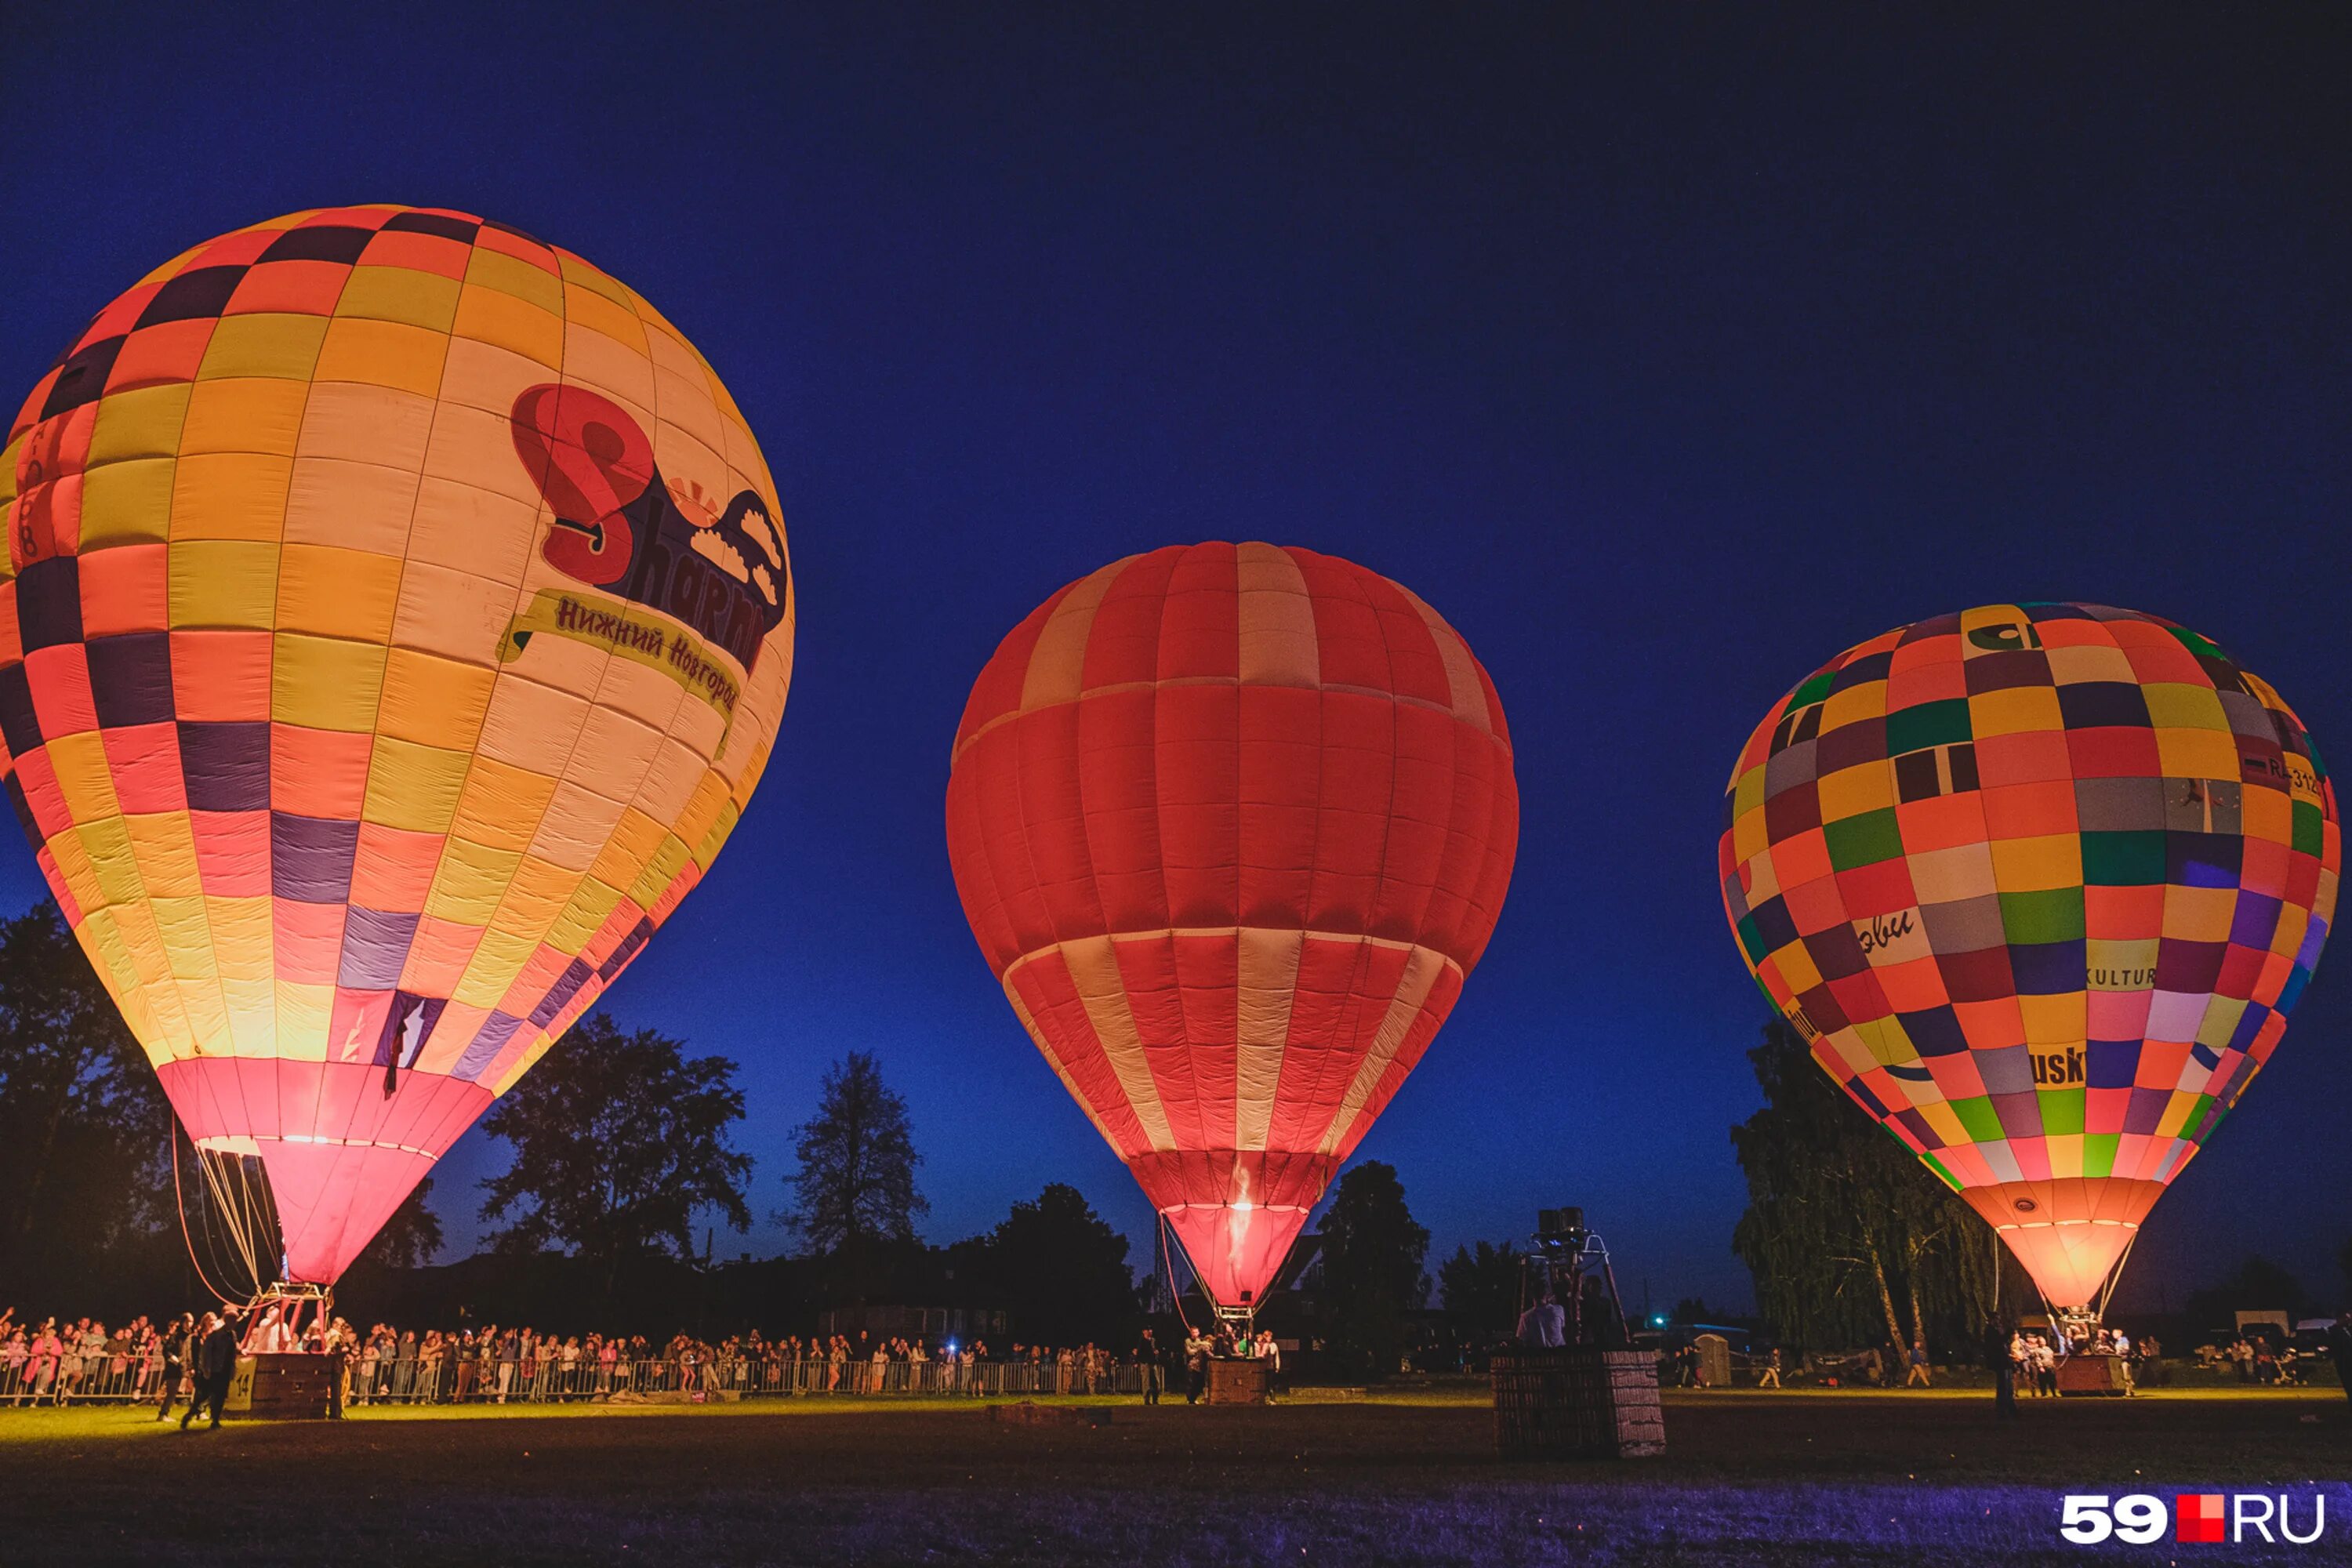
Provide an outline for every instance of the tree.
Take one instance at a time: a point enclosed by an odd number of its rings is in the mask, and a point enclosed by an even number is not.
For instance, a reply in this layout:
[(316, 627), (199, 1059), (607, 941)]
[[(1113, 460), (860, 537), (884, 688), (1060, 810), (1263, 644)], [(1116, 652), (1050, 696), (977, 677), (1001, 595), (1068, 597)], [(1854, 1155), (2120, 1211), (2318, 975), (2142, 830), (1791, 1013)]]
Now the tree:
[(426, 1205), (435, 1181), (429, 1175), (424, 1177), (386, 1221), (368, 1247), (365, 1257), (383, 1267), (410, 1269), (430, 1263), (443, 1244), (443, 1228), (436, 1214)]
[(2303, 1285), (2287, 1269), (2270, 1260), (2254, 1255), (2244, 1259), (2234, 1273), (2214, 1288), (2192, 1293), (2187, 1303), (2187, 1312), (2196, 1331), (2233, 1326), (2236, 1311), (2284, 1310), (2292, 1321), (2311, 1303)]
[(1430, 1233), (1412, 1218), (1396, 1170), (1382, 1162), (1366, 1162), (1343, 1176), (1321, 1226), (1323, 1293), (1329, 1305), (1328, 1345), (1336, 1363), (1359, 1373), (1379, 1374), (1394, 1370), (1407, 1343), (1407, 1314), (1422, 1306), (1430, 1285), (1423, 1269)]
[(52, 901), (45, 900), (16, 919), (0, 922), (0, 1276), (9, 1292), (31, 1299), (63, 1289), (68, 1280), (84, 1289), (97, 1256), (159, 1237), (169, 1208), (172, 1116), (154, 1072)]
[(1458, 1247), (1455, 1254), (1439, 1267), (1438, 1279), (1441, 1305), (1456, 1331), (1474, 1342), (1485, 1342), (1516, 1331), (1525, 1256), (1507, 1241), (1497, 1247), (1483, 1240), (1476, 1243), (1475, 1252), (1468, 1247)]
[(1808, 1047), (1785, 1022), (1774, 1020), (1749, 1058), (1765, 1097), (1765, 1107), (1730, 1132), (1749, 1187), (1750, 1205), (1734, 1228), (1733, 1247), (1755, 1278), (1759, 1309), (1777, 1331), (1797, 1342), (1827, 1348), (1890, 1342), (1906, 1344), (1917, 1333), (1946, 1344), (1975, 1342), (1993, 1307), (1999, 1264), (1985, 1225), (1973, 1210), (1927, 1170), (1911, 1152), (1854, 1106), (1812, 1059)]
[(915, 1186), (914, 1171), (922, 1157), (914, 1149), (905, 1101), (884, 1083), (873, 1055), (853, 1051), (825, 1072), (816, 1116), (794, 1131), (798, 1171), (787, 1178), (797, 1201), (782, 1216), (817, 1254), (862, 1253), (877, 1241), (913, 1241), (915, 1216), (929, 1207)]
[(1120, 1344), (1136, 1325), (1137, 1300), (1128, 1258), (1129, 1241), (1097, 1215), (1076, 1188), (1059, 1183), (1047, 1184), (1034, 1202), (1015, 1202), (1009, 1215), (973, 1248), (973, 1263), (985, 1288), (1003, 1303), (1020, 1339), (1055, 1345)]
[(602, 1264), (608, 1295), (623, 1259), (656, 1251), (690, 1261), (697, 1215), (714, 1208), (739, 1232), (751, 1222), (742, 1188), (752, 1161), (731, 1147), (729, 1126), (743, 1117), (743, 1096), (731, 1083), (737, 1064), (722, 1057), (685, 1058), (683, 1042), (646, 1028), (626, 1035), (601, 1010), (580, 1024), (495, 1106), (483, 1125), (515, 1147), (509, 1170), (484, 1181), (483, 1219), (514, 1218), (490, 1239), (504, 1251), (570, 1250)]

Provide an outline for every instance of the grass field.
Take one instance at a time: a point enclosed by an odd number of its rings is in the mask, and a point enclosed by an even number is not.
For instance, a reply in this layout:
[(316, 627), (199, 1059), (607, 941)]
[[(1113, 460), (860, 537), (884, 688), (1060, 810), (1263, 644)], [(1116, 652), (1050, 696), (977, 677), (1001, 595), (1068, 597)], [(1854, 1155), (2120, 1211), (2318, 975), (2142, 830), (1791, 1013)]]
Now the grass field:
[[(1342, 1403), (1291, 1403), (1267, 1410), (1119, 1406), (1101, 1428), (1006, 1426), (961, 1402), (810, 1400), (705, 1406), (571, 1406), (359, 1411), (344, 1424), (246, 1425), (187, 1436), (127, 1410), (0, 1411), (0, 1563), (1983, 1563), (2352, 1561), (2352, 1420), (2340, 1394), (2177, 1392), (2127, 1401), (2029, 1401), (2019, 1422), (1996, 1427), (1984, 1393), (1745, 1392), (1668, 1395), (1668, 1455), (1624, 1464), (1502, 1465), (1492, 1458), (1483, 1402), (1470, 1387)], [(2072, 1547), (2057, 1538), (2058, 1498), (2066, 1491), (2289, 1489), (2304, 1513), (2315, 1485), (2327, 1496), (2329, 1534), (2319, 1547)]]

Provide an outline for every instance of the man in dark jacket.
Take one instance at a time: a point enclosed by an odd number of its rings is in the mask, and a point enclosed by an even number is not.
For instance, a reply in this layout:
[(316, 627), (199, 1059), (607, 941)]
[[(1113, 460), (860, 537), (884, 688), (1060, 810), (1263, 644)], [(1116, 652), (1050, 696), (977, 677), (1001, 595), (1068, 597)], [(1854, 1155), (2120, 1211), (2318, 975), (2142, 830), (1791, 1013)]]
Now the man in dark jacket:
[(1143, 1404), (1148, 1406), (1158, 1405), (1165, 1382), (1165, 1357), (1152, 1329), (1147, 1326), (1143, 1331), (1133, 1360), (1141, 1372)]
[(1988, 1321), (1984, 1333), (1983, 1351), (1989, 1367), (1995, 1375), (1996, 1418), (2012, 1418), (2018, 1415), (2016, 1398), (2016, 1367), (2011, 1357), (2010, 1344), (2013, 1331), (1998, 1317)]
[(238, 1352), (237, 1335), (229, 1317), (207, 1313), (205, 1329), (194, 1352), (194, 1397), (180, 1426), (184, 1431), (198, 1413), (209, 1405), (210, 1416), (208, 1430), (218, 1426), (228, 1387), (234, 1374)]
[(2339, 1311), (2328, 1335), (2328, 1345), (2340, 1384), (2348, 1401), (2352, 1401), (2352, 1304), (2348, 1304)]
[(174, 1405), (194, 1342), (194, 1320), (191, 1314), (184, 1312), (179, 1318), (165, 1327), (161, 1336), (160, 1348), (163, 1363), (157, 1422), (168, 1420)]

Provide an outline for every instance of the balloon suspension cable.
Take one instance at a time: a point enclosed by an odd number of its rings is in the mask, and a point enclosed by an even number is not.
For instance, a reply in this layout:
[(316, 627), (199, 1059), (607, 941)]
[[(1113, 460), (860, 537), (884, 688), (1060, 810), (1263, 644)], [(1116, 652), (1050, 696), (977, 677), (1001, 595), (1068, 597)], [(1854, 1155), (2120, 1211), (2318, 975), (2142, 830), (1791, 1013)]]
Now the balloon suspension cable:
[[(1189, 1339), (1195, 1332), (1183, 1308), (1181, 1291), (1177, 1288), (1174, 1279), (1170, 1240), (1171, 1226), (1165, 1215), (1160, 1214), (1156, 1218), (1162, 1258), (1162, 1278), (1168, 1288), (1171, 1303)], [(1197, 1270), (1192, 1270), (1195, 1284), (1200, 1281)], [(1190, 1268), (1189, 1255), (1186, 1260)]]
[(226, 1179), (215, 1158), (198, 1146), (194, 1150), (197, 1167), (204, 1181), (203, 1233), (213, 1268), (249, 1302), (257, 1289), (258, 1279), (251, 1259), (236, 1243), (237, 1225), (234, 1196), (226, 1186)]
[(2138, 1232), (2136, 1227), (2125, 1247), (2109, 1271), (2094, 1308), (2095, 1319), (2102, 1321), (2136, 1243)]
[(240, 1305), (214, 1283), (198, 1254), (188, 1225), (179, 1154), (180, 1135), (175, 1123), (171, 1139), (175, 1203), (189, 1258), (200, 1282), (226, 1307)]
[[(205, 1183), (201, 1226), (213, 1268), (207, 1272), (186, 1221), (184, 1182), (179, 1173), (178, 1136), (173, 1137), (174, 1186), (190, 1257), (208, 1289), (228, 1305), (249, 1305), (265, 1294), (262, 1242), (278, 1226), (266, 1174), (256, 1157), (194, 1145), (197, 1167)], [(222, 1289), (210, 1276), (215, 1273), (244, 1291), (242, 1300)]]
[(213, 1268), (248, 1303), (259, 1284), (250, 1258), (240, 1245), (235, 1195), (227, 1187), (226, 1176), (215, 1157), (199, 1146), (194, 1150), (196, 1166), (203, 1180), (202, 1229)]

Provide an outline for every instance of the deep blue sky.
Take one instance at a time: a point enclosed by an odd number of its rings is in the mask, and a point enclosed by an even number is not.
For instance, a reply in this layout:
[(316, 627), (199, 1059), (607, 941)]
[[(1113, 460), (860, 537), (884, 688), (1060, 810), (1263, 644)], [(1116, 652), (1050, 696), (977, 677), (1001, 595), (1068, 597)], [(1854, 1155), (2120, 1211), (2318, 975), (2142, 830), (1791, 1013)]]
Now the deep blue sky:
[[(2312, 7), (1919, 15), (1660, 7), (915, 8), (866, 4), (704, 20), (581, 6), (30, 8), (12, 18), (0, 121), (1, 385), (27, 387), (89, 314), (147, 268), (213, 233), (298, 207), (381, 199), (475, 209), (576, 249), (635, 285), (705, 348), (761, 435), (783, 495), (803, 600), (797, 674), (772, 769), (723, 860), (610, 996), (614, 1011), (740, 1060), (761, 1213), (773, 1207), (824, 1064), (849, 1047), (876, 1050), (912, 1106), (937, 1240), (972, 1232), (1049, 1180), (1072, 1180), (1143, 1244), (1145, 1205), (1022, 1035), (962, 924), (940, 826), (949, 741), (970, 680), (1003, 633), (1055, 587), (1121, 553), (1200, 538), (1261, 538), (1341, 553), (1408, 583), (1465, 632), (1513, 716), (1526, 833), (1502, 925), (1452, 1022), (1361, 1152), (1394, 1163), (1439, 1245), (1521, 1232), (1538, 1205), (1581, 1201), (1615, 1244), (1627, 1285), (1747, 1300), (1727, 1238), (1744, 1198), (1725, 1130), (1757, 1102), (1743, 1057), (1763, 1013), (1723, 924), (1713, 876), (1721, 785), (1747, 731), (1778, 694), (1833, 651), (1893, 625), (1990, 599), (2080, 597), (2149, 610), (2203, 629), (2276, 683), (2338, 756), (2352, 747), (2345, 630), (2351, 159), (2344, 24)], [(2270, 1070), (2159, 1210), (2135, 1268), (2173, 1292), (2260, 1248), (2327, 1289), (2352, 1188), (2352, 953), (2327, 960)], [(442, 1207), (499, 1158), (477, 1133), (449, 1158)], [(0, 907), (39, 892), (29, 854), (0, 854)]]

